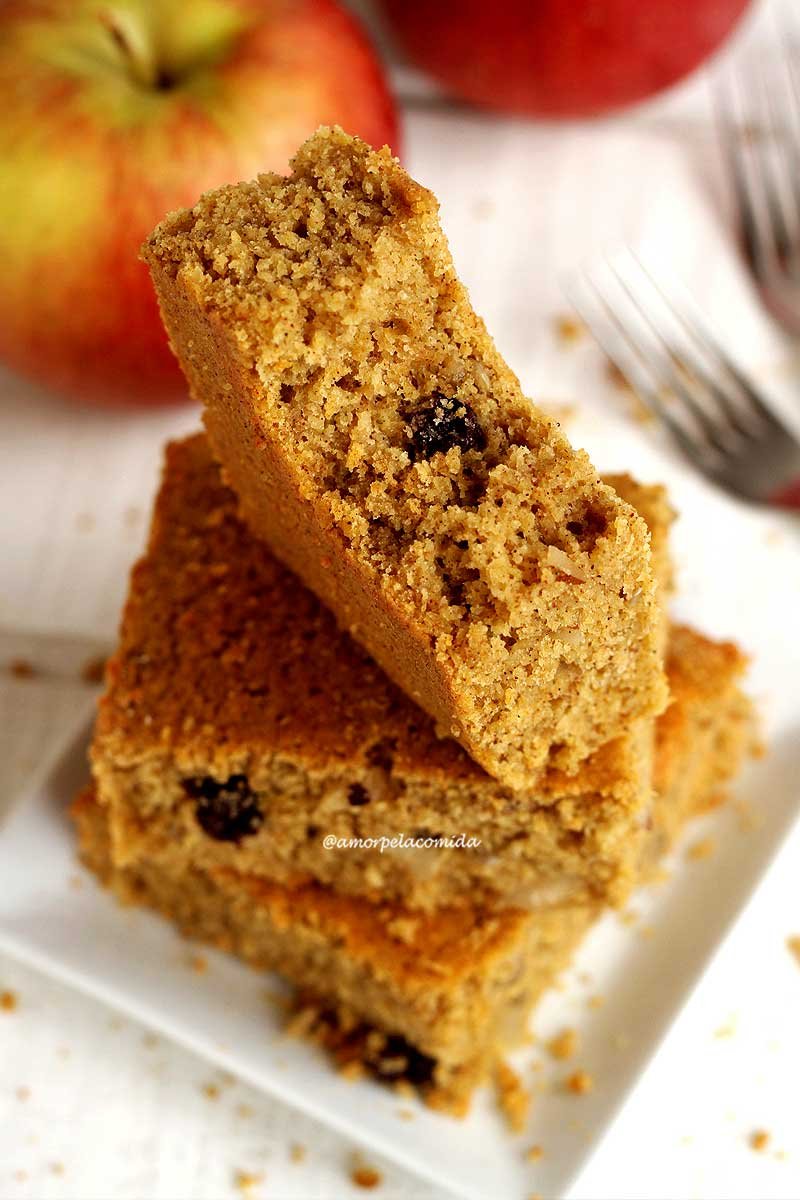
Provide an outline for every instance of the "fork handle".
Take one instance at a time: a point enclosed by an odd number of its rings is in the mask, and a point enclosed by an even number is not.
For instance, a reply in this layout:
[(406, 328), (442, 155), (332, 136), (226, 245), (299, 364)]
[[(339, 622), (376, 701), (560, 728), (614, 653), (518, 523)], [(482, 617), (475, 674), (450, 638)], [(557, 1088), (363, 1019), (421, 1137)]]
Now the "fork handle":
[(769, 502), (774, 505), (779, 507), (796, 509), (800, 510), (800, 478), (791, 484), (780, 489), (769, 497)]

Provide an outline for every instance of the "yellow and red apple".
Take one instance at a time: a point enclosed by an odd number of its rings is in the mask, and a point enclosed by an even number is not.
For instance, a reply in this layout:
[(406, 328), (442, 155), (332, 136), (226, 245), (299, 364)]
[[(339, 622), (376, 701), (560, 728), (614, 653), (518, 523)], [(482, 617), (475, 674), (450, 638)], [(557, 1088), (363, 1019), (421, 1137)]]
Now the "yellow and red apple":
[(338, 123), (373, 144), (397, 146), (397, 117), (379, 65), (359, 26), (334, 0), (6, 0), (0, 13), (0, 359), (52, 387), (86, 402), (157, 404), (185, 396), (185, 382), (167, 345), (147, 270), (137, 257), (141, 241), (169, 210), (194, 202), (203, 190), (270, 170), (285, 171), (291, 153), (320, 123)]
[(391, 24), (409, 58), (444, 84), (453, 94), (488, 108), (515, 114), (552, 118), (594, 116), (630, 105), (664, 89), (692, 71), (726, 38), (750, 0), (381, 0)]

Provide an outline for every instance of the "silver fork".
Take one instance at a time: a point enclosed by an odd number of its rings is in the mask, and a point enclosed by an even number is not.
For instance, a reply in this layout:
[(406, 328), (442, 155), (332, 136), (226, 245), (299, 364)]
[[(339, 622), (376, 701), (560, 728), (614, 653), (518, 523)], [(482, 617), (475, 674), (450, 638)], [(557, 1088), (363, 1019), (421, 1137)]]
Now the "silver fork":
[(770, 407), (713, 335), (687, 296), (679, 303), (670, 297), (631, 250), (612, 260), (608, 260), (566, 284), (569, 298), (605, 353), (620, 370), (650, 410), (665, 425), (683, 452), (701, 472), (728, 491), (755, 502), (800, 509), (800, 440)]
[(791, 335), (800, 335), (800, 82), (796, 42), (782, 29), (777, 38), (777, 55), (767, 64), (763, 57), (752, 57), (747, 66), (729, 67), (716, 78), (713, 92), (716, 123), (734, 197), (741, 247), (766, 308)]

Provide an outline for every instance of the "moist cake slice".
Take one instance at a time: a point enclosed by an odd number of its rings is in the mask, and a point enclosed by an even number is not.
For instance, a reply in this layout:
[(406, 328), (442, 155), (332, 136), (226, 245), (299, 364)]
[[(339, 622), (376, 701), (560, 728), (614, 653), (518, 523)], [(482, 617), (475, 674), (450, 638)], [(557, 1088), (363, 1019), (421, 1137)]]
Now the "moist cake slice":
[[(538, 911), (458, 906), (431, 913), (412, 912), (397, 902), (373, 904), (362, 898), (342, 896), (317, 884), (288, 887), (227, 868), (203, 870), (173, 861), (144, 860), (124, 867), (114, 861), (107, 811), (89, 788), (75, 807), (83, 858), (123, 902), (148, 905), (174, 920), (184, 933), (235, 953), (258, 968), (278, 970), (318, 1007), (341, 1050), (350, 1058), (360, 1045), (367, 1065), (383, 1078), (409, 1077), (436, 1106), (463, 1113), (471, 1094), (503, 1051), (523, 1038), (530, 1008), (568, 962), (600, 906), (564, 905)], [(657, 754), (662, 787), (653, 806), (648, 853), (641, 866), (647, 874), (685, 820), (717, 798), (753, 743), (750, 707), (737, 686), (745, 662), (734, 646), (714, 643), (685, 628), (672, 633), (670, 658), (673, 695), (669, 710), (657, 721)]]
[[(321, 881), (344, 893), (401, 900), (412, 909), (499, 901), (528, 906), (574, 901), (622, 902), (633, 884), (651, 795), (653, 721), (640, 719), (627, 734), (598, 749), (574, 776), (550, 765), (531, 789), (512, 792), (483, 772), (454, 741), (438, 739), (432, 720), (405, 697), (338, 627), (329, 612), (238, 518), (235, 495), (224, 485), (203, 435), (169, 446), (146, 556), (134, 569), (117, 652), (111, 662), (91, 752), (99, 801), (108, 807), (116, 863), (158, 862), (166, 867), (221, 867), (289, 884)], [(614, 484), (646, 517), (661, 571), (668, 575), (667, 533), (672, 514), (662, 491), (619, 476)], [(456, 840), (450, 849), (430, 844), (436, 837)], [(414, 849), (397, 847), (399, 837), (419, 841)], [(472, 849), (457, 844), (460, 837), (480, 839)], [(346, 844), (326, 850), (326, 836)]]
[(173, 920), (184, 934), (233, 953), (260, 969), (275, 969), (298, 987), (305, 998), (316, 1001), (343, 1026), (366, 1025), (391, 1037), (391, 1057), (405, 1056), (412, 1066), (397, 1071), (422, 1089), (433, 1104), (457, 1113), (465, 1111), (470, 1093), (487, 1072), (499, 1048), (522, 1040), (530, 1007), (567, 961), (594, 915), (589, 907), (554, 909), (534, 920), (516, 908), (494, 914), (465, 907), (441, 910), (434, 914), (411, 913), (394, 903), (374, 905), (362, 899), (344, 897), (314, 883), (293, 889), (223, 869), (201, 870), (141, 862), (129, 868), (113, 865), (106, 810), (96, 803), (92, 789), (87, 790), (74, 807), (84, 862), (111, 888), (121, 902), (151, 906)]
[(269, 175), (206, 194), (194, 208), (170, 215), (144, 247), (173, 347), (204, 410), (208, 434), (250, 525), (323, 601), (395, 682), (489, 773), (510, 788), (532, 787), (548, 762), (571, 771), (593, 750), (664, 707), (666, 695), (657, 642), (659, 621), (645, 524), (597, 475), (584, 452), (572, 450), (554, 422), (530, 404), (499, 354), (455, 274), (432, 194), (411, 179), (386, 149), (377, 152), (338, 129), (321, 129), (297, 153), (290, 178)]

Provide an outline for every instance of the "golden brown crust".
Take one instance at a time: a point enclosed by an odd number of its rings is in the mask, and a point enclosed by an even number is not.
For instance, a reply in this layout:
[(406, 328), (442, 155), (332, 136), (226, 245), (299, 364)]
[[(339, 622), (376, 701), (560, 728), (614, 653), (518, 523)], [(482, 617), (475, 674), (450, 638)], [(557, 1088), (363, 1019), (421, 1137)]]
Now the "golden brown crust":
[(757, 727), (752, 703), (739, 687), (747, 665), (747, 657), (731, 642), (711, 641), (686, 625), (671, 627), (666, 665), (671, 693), (670, 705), (657, 721), (653, 773), (656, 798), (653, 814), (653, 833), (646, 848), (646, 858), (651, 862), (663, 855), (676, 838), (687, 819), (724, 800), (726, 786), (738, 772), (744, 759), (757, 751)]

